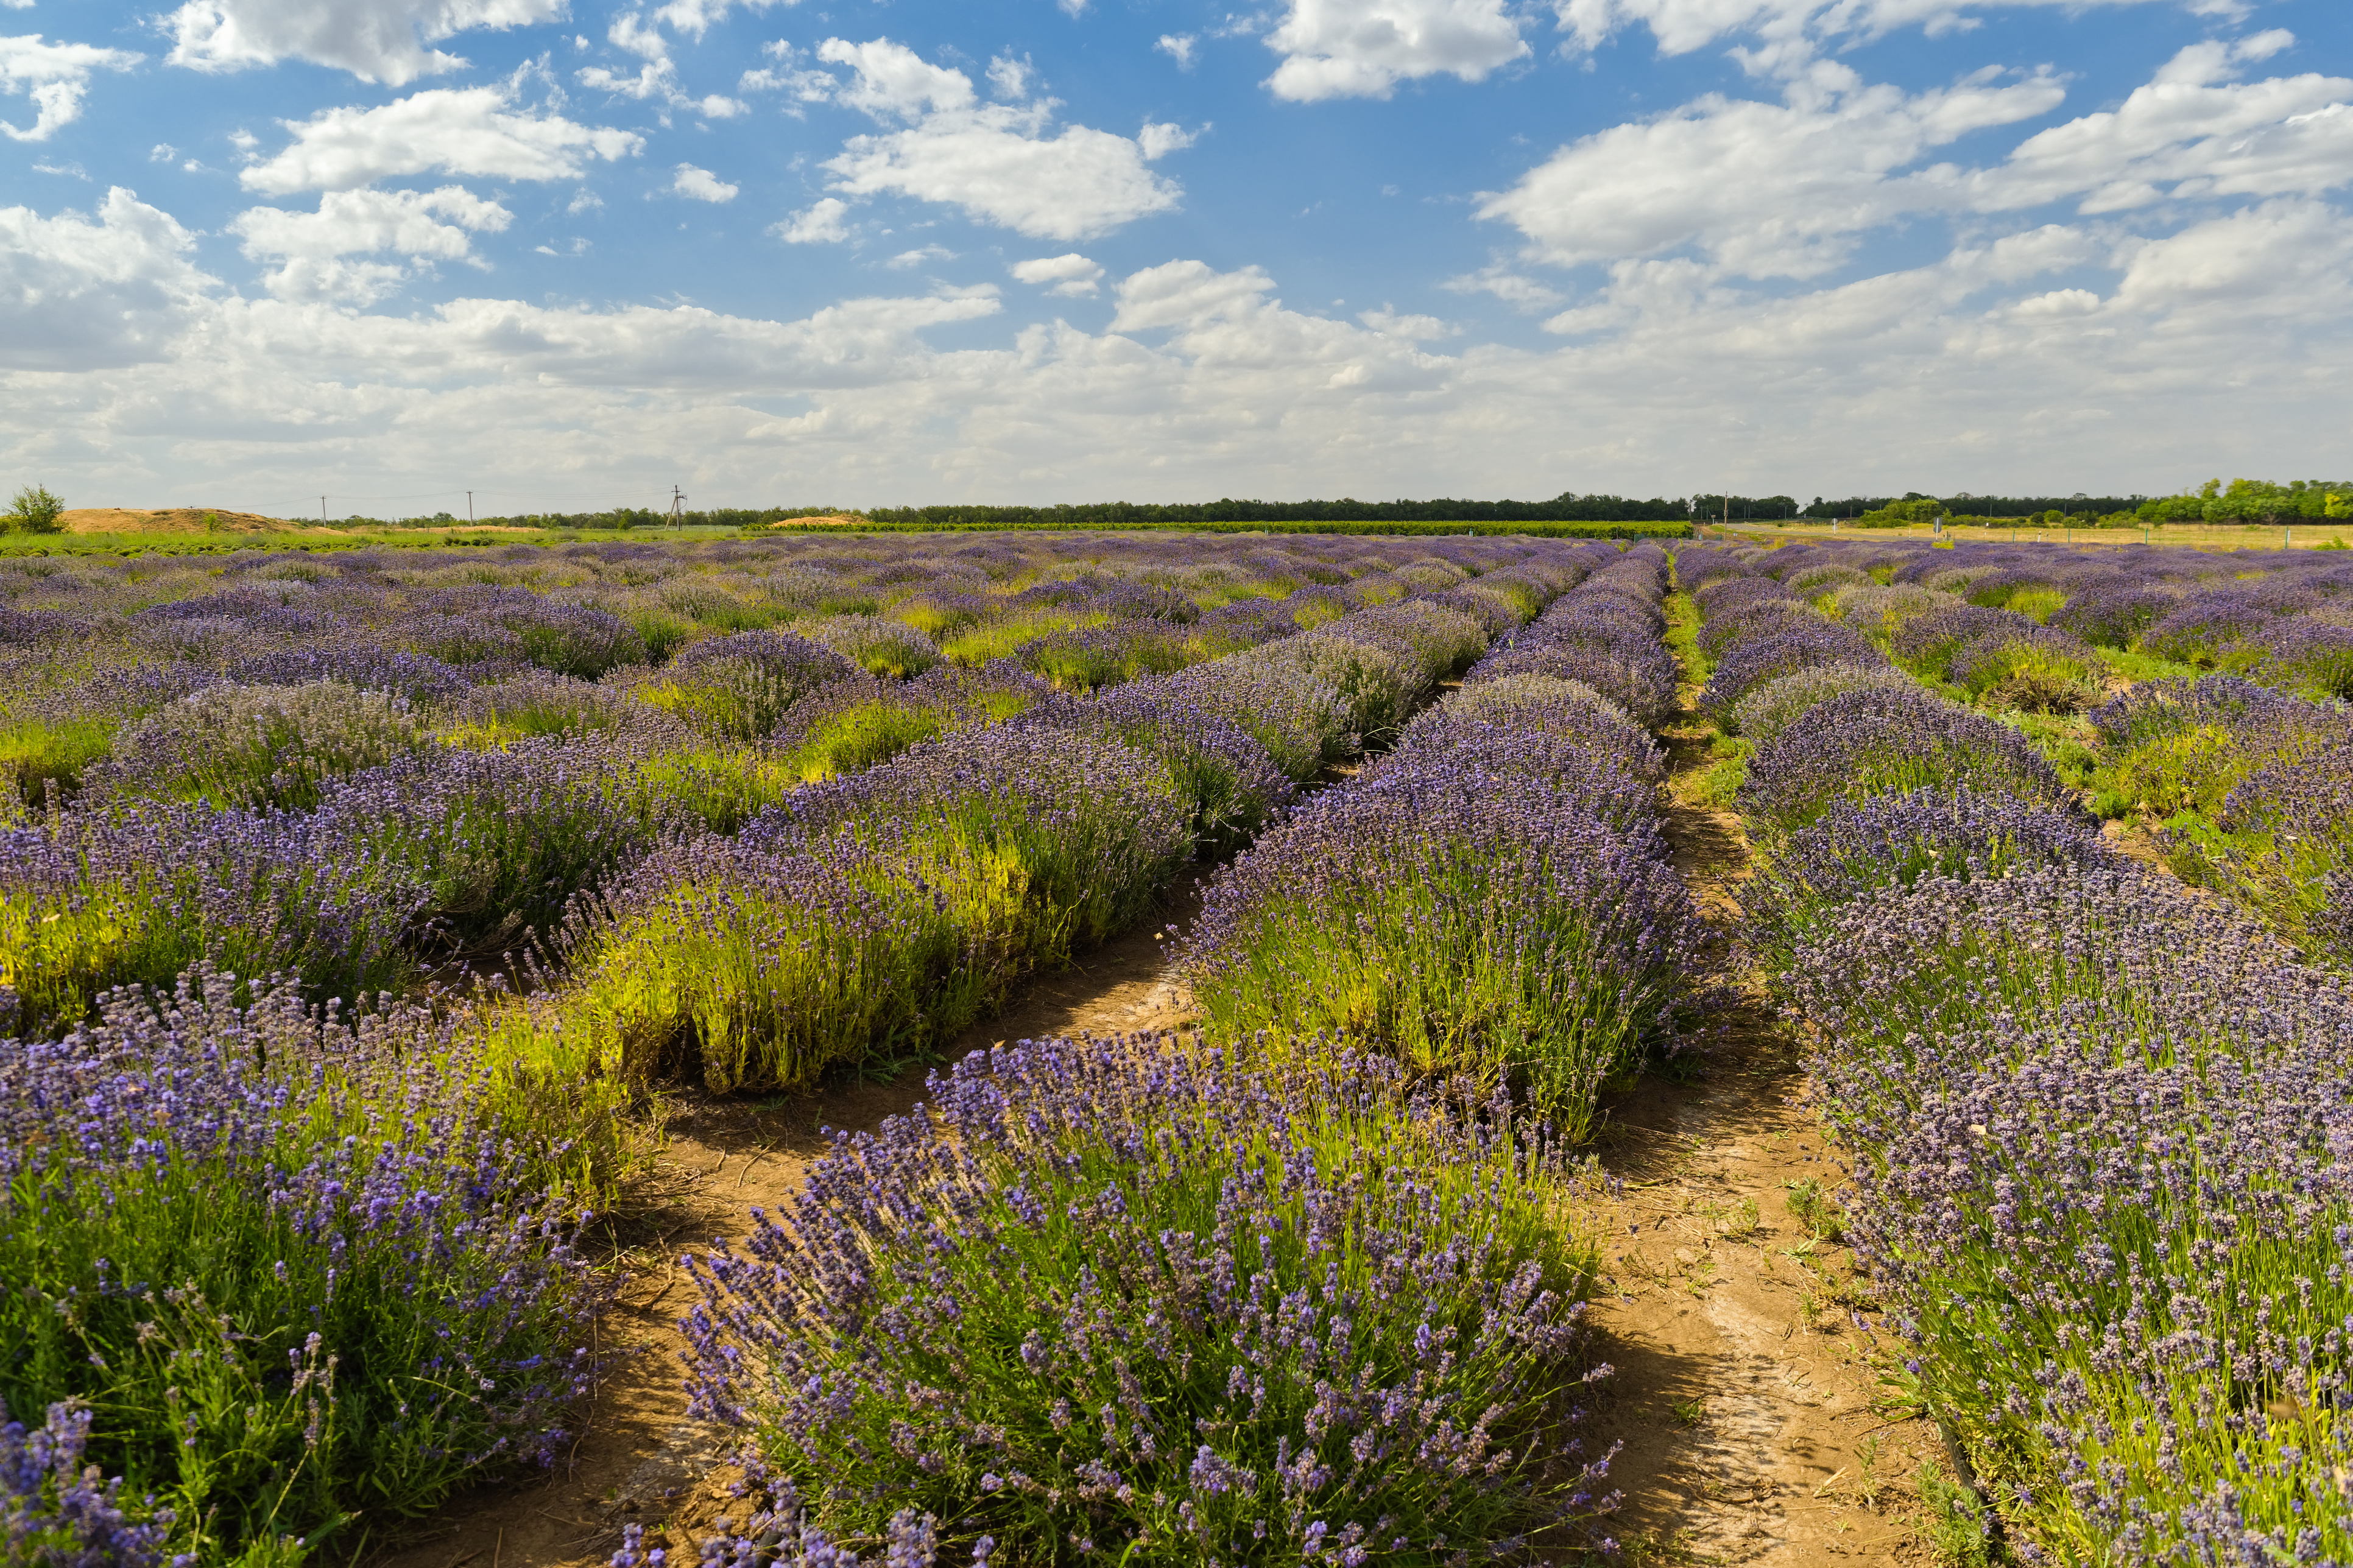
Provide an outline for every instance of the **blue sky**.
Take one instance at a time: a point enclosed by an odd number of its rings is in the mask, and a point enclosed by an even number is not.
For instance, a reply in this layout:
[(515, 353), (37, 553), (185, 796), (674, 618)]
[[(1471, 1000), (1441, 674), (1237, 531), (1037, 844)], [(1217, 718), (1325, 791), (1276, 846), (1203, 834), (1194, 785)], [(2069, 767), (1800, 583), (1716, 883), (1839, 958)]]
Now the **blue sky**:
[(2353, 9), (2336, 0), (2121, 0), (2072, 5), (1939, 0), (1275, 0), (1249, 11), (1185, 0), (1031, 0), (987, 6), (773, 0), (195, 0), (153, 10), (96, 0), (0, 0), (0, 483), (47, 482), (79, 504), (204, 504), (397, 515), (472, 488), (487, 511), (649, 503), (680, 483), (698, 504), (1618, 492), (2166, 489), (2216, 475), (2353, 472), (2340, 372), (2353, 320)]

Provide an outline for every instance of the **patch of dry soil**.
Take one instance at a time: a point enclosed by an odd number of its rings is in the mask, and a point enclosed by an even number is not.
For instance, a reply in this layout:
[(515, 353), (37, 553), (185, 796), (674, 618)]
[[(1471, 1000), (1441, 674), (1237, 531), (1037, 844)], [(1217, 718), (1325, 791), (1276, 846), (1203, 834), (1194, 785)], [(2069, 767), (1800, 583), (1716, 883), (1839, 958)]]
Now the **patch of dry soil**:
[(136, 532), (185, 532), (207, 531), (206, 517), (216, 518), (218, 531), (239, 532), (283, 530), (290, 526), (288, 522), (259, 515), (222, 509), (185, 507), (155, 510), (109, 508), (69, 509), (61, 514), (63, 531), (75, 534)]

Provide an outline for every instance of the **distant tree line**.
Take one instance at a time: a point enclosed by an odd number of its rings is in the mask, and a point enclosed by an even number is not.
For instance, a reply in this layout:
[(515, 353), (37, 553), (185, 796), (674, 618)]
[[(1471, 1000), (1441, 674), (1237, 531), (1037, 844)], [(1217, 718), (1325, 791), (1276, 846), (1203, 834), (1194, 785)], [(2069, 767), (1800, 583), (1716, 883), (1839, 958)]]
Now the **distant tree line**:
[[(1941, 498), (1921, 492), (1799, 501), (1787, 494), (1757, 497), (1704, 493), (1672, 500), (1567, 491), (1547, 500), (1409, 500), (1275, 501), (1231, 499), (1189, 503), (1095, 502), (1041, 506), (964, 504), (865, 509), (818, 507), (727, 508), (684, 511), (678, 521), (695, 527), (754, 528), (810, 517), (852, 516), (888, 529), (1106, 529), (1289, 527), (1385, 523), (1404, 531), (1418, 524), (1651, 523), (1680, 524), (1750, 521), (1850, 520), (1866, 527), (1891, 527), (1944, 518), (1960, 523), (2000, 521), (2122, 527), (2160, 521), (2263, 522), (2353, 516), (2353, 481), (2214, 479), (2197, 491), (2172, 496), (1998, 496), (1959, 492)], [(618, 508), (598, 512), (525, 514), (481, 519), (481, 523), (556, 530), (645, 530), (670, 523), (670, 514), (652, 509)], [(340, 526), (440, 528), (463, 525), (448, 512), (389, 522), (354, 516)]]
[(870, 509), (863, 514), (874, 521), (927, 526), (974, 525), (1017, 528), (1138, 528), (1180, 526), (1190, 523), (1361, 522), (1688, 521), (1692, 514), (1688, 501), (1658, 498), (1642, 500), (1611, 495), (1567, 493), (1546, 501), (1455, 500), (1364, 501), (1351, 498), (1290, 502), (1229, 499), (1197, 503), (1138, 503), (1121, 501), (1044, 506), (944, 505)]

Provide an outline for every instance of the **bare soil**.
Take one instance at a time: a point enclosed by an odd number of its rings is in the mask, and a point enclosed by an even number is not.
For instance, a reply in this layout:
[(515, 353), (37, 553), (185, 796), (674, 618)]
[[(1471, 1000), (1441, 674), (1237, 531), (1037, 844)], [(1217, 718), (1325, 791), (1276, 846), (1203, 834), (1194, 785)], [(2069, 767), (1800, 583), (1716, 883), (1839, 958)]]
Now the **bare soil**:
[(214, 531), (206, 519), (217, 519), (217, 531), (236, 532), (273, 531), (294, 526), (280, 520), (224, 509), (184, 507), (155, 510), (111, 508), (68, 509), (61, 516), (64, 531), (75, 534), (138, 532), (200, 532)]
[[(1621, 1187), (1601, 1213), (1608, 1275), (1591, 1317), (1614, 1374), (1599, 1385), (1595, 1436), (1622, 1445), (1609, 1479), (1625, 1499), (1612, 1530), (1630, 1563), (1921, 1564), (1937, 1558), (1916, 1536), (1914, 1475), (1943, 1452), (1934, 1426), (1882, 1412), (1876, 1362), (1893, 1348), (1877, 1325), (1869, 1286), (1839, 1240), (1835, 1207), (1796, 1212), (1801, 1188), (1837, 1200), (1843, 1167), (1807, 1102), (1803, 1061), (1759, 991), (1737, 996), (1722, 1031), (1681, 1074), (1653, 1074), (1605, 1104), (1596, 1151)], [(1712, 918), (1725, 920), (1749, 855), (1737, 817), (1689, 804), (1688, 787), (1706, 763), (1707, 731), (1694, 724), (1671, 736), (1679, 765), (1668, 822), (1676, 861)]]
[[(567, 1458), (545, 1477), (497, 1482), (460, 1498), (405, 1531), (397, 1545), (376, 1554), (374, 1568), (591, 1568), (610, 1559), (628, 1522), (648, 1526), (648, 1543), (670, 1546), (673, 1561), (695, 1561), (693, 1544), (729, 1507), (726, 1456), (700, 1425), (687, 1423), (680, 1324), (699, 1296), (679, 1257), (683, 1249), (749, 1234), (754, 1209), (781, 1207), (829, 1144), (828, 1130), (869, 1131), (921, 1102), (926, 1073), (913, 1066), (883, 1081), (851, 1081), (818, 1095), (757, 1100), (680, 1092), (666, 1106), (664, 1150), (615, 1265), (627, 1275), (619, 1303), (601, 1329), (625, 1352), (594, 1391)], [(1166, 1029), (1189, 1022), (1181, 994), (1169, 983), (1158, 930), (1136, 930), (1028, 984), (1007, 1009), (956, 1039), (943, 1059), (1021, 1039)], [(1176, 898), (1165, 920), (1188, 920), (1198, 902), (1190, 888)]]

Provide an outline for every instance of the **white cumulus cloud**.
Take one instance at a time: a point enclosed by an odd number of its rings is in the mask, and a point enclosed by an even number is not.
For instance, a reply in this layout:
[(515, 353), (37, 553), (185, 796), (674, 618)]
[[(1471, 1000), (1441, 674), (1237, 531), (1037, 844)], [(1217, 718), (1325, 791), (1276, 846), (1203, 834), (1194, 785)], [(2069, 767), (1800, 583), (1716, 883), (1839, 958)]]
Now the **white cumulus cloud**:
[(677, 168), (671, 188), (675, 194), (692, 199), (715, 204), (723, 204), (732, 200), (739, 194), (740, 186), (722, 181), (711, 172), (689, 163), (681, 163)]
[(564, 16), (566, 0), (188, 0), (167, 18), (175, 40), (170, 62), (203, 70), (232, 69), (297, 58), (343, 69), (364, 80), (399, 87), (423, 75), (456, 68), (465, 63), (460, 58), (424, 47), (473, 28), (501, 29), (545, 22)]
[(269, 195), (355, 188), (386, 177), (437, 172), (465, 176), (539, 181), (576, 178), (596, 158), (612, 162), (640, 151), (644, 139), (633, 132), (584, 126), (558, 115), (512, 111), (508, 93), (495, 87), (424, 90), (375, 109), (335, 108), (305, 121), (282, 122), (294, 137), (286, 150), (241, 172), (240, 181), (247, 188)]
[(1897, 174), (1929, 152), (1968, 132), (2042, 115), (2063, 100), (2063, 88), (2047, 74), (2005, 83), (1989, 70), (1954, 87), (1911, 95), (1889, 86), (1866, 86), (1845, 66), (1820, 62), (1789, 86), (1782, 104), (1708, 96), (1654, 120), (1613, 127), (1562, 148), (1509, 191), (1484, 197), (1479, 216), (1510, 221), (1528, 237), (1530, 257), (1558, 266), (1606, 261), (1694, 247), (1719, 271), (1753, 277), (1819, 275), (1845, 260), (1856, 236), (1912, 209), (1960, 203), (1956, 179), (1932, 170), (1905, 178)]
[(903, 46), (881, 38), (860, 45), (829, 38), (818, 50), (820, 60), (851, 66), (857, 79), (840, 89), (840, 101), (904, 128), (853, 138), (824, 167), (835, 176), (830, 188), (846, 195), (897, 195), (961, 206), (970, 216), (1034, 237), (1077, 241), (1107, 233), (1136, 218), (1176, 207), (1182, 192), (1146, 166), (1151, 160), (1188, 144), (1192, 137), (1178, 128), (1147, 123), (1136, 140), (1075, 124), (1049, 135), (1055, 103), (1050, 100), (1021, 105), (979, 102), (970, 79), (959, 70), (930, 65)]
[(776, 226), (773, 231), (788, 244), (841, 243), (851, 237), (844, 220), (848, 211), (847, 204), (837, 198), (826, 197)]
[(1056, 257), (1016, 261), (1009, 269), (1016, 280), (1035, 286), (1049, 286), (1049, 292), (1058, 296), (1082, 297), (1094, 295), (1105, 269), (1085, 256), (1073, 252)]
[(1303, 102), (1350, 96), (1386, 97), (1399, 81), (1443, 73), (1472, 82), (1532, 53), (1503, 0), (1291, 0), (1288, 13), (1264, 41), (1285, 58), (1266, 83), (1278, 97)]
[(790, 5), (798, 4), (798, 0), (670, 0), (654, 12), (656, 19), (681, 33), (701, 40), (711, 26), (723, 19), (735, 5), (741, 5), (748, 11), (765, 11), (778, 5)]
[(264, 280), (272, 294), (290, 300), (337, 300), (361, 305), (370, 304), (396, 289), (408, 275), (402, 266), (386, 262), (346, 262), (349, 256), (392, 253), (416, 260), (466, 260), (471, 257), (471, 232), (501, 232), (510, 226), (512, 215), (501, 205), (453, 184), (428, 193), (362, 190), (325, 193), (316, 212), (304, 213), (269, 207), (250, 208), (229, 224), (249, 258), (276, 258), (282, 264)]
[(840, 101), (879, 118), (914, 119), (924, 112), (963, 110), (971, 107), (976, 99), (973, 83), (964, 71), (926, 63), (913, 49), (884, 37), (856, 44), (836, 37), (824, 40), (816, 54), (825, 63), (849, 65), (855, 72), (855, 81), (839, 91)]
[(1920, 26), (1935, 37), (1973, 27), (1990, 9), (2040, 5), (2079, 11), (2094, 6), (2168, 4), (2200, 14), (2231, 16), (2245, 9), (2242, 0), (1550, 0), (1561, 27), (1569, 32), (1572, 48), (1593, 49), (1629, 26), (1648, 26), (1663, 54), (1683, 55), (1727, 37), (1746, 36), (1757, 41), (1734, 52), (1753, 68), (1786, 72), (1801, 67), (1824, 47), (1844, 37), (1874, 38), (1903, 27)]
[(25, 206), (0, 207), (0, 370), (79, 373), (161, 360), (173, 338), (194, 320), (216, 283), (187, 260), (195, 237), (171, 216), (137, 199), (135, 192), (112, 186), (92, 217), (70, 211), (47, 218)]
[(79, 117), (91, 74), (99, 69), (127, 70), (143, 58), (135, 53), (81, 44), (45, 42), (40, 34), (0, 37), (0, 94), (27, 94), (35, 110), (35, 122), (28, 128), (0, 121), (0, 132), (19, 142), (41, 142)]
[(2230, 81), (2242, 64), (2275, 53), (2289, 38), (2274, 31), (2232, 45), (2211, 43), (2186, 47), (2116, 110), (2094, 113), (2042, 132), (2021, 143), (1999, 170), (1988, 171), (1977, 182), (1976, 199), (1983, 208), (2011, 208), (2077, 196), (2085, 214), (2128, 210), (2175, 196), (2314, 195), (2353, 182), (2353, 79), (2309, 74), (2250, 82)]

